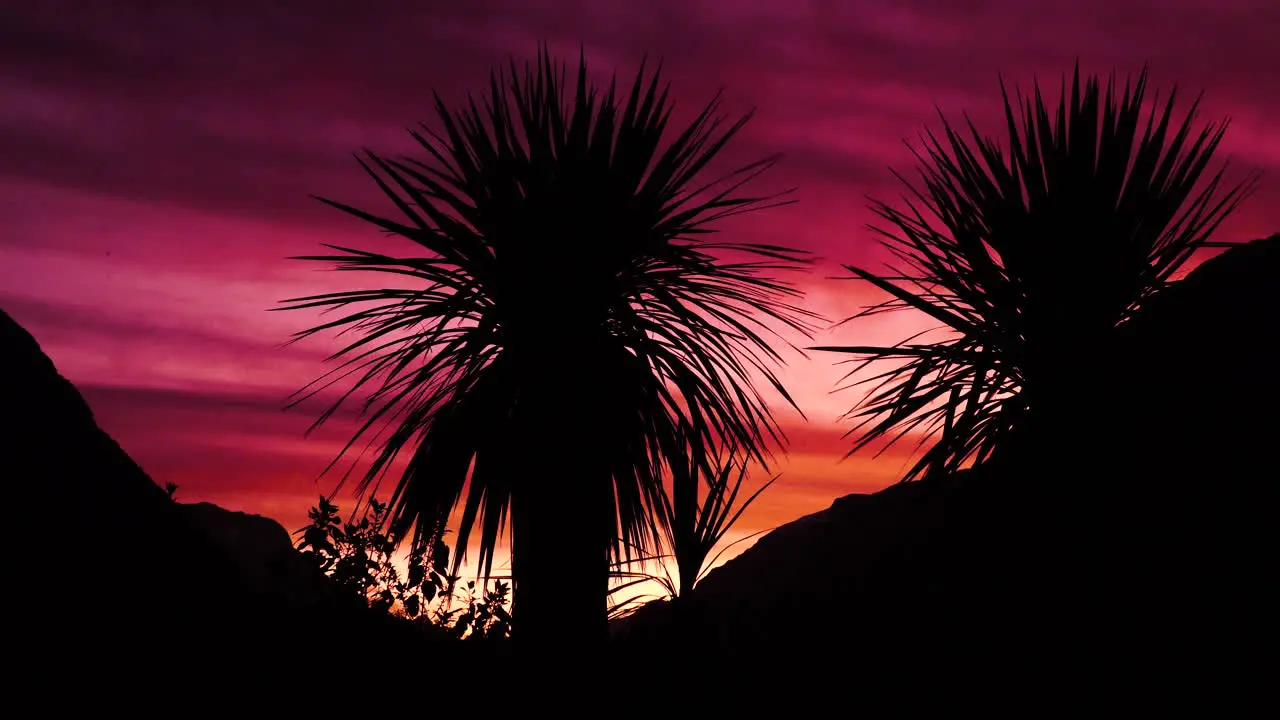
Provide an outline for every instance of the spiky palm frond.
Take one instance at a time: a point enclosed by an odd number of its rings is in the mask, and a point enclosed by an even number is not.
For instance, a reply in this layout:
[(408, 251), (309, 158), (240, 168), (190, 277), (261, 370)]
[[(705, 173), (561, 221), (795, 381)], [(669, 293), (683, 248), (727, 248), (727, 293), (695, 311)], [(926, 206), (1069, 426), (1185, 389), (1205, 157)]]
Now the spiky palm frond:
[(903, 478), (916, 479), (933, 467), (944, 472), (989, 457), (1011, 430), (1064, 385), (1064, 378), (1103, 356), (1110, 333), (1170, 281), (1249, 191), (1251, 179), (1223, 190), (1222, 169), (1196, 190), (1228, 124), (1224, 121), (1193, 130), (1195, 105), (1178, 125), (1174, 123), (1175, 88), (1161, 109), (1158, 99), (1139, 134), (1147, 80), (1146, 69), (1118, 95), (1114, 76), (1103, 93), (1095, 76), (1082, 85), (1077, 67), (1067, 98), (1067, 82), (1052, 116), (1036, 83), (1033, 99), (1012, 100), (1001, 82), (1009, 150), (981, 135), (966, 118), (967, 132), (957, 130), (943, 118), (943, 138), (926, 131), (923, 154), (916, 150), (922, 189), (899, 176), (910, 190), (904, 211), (876, 201), (871, 208), (889, 227), (872, 227), (899, 263), (883, 275), (848, 265), (847, 270), (891, 296), (854, 317), (904, 309), (916, 309), (951, 333), (946, 341), (920, 343), (918, 335), (893, 346), (822, 347), (816, 349), (862, 356), (866, 361), (896, 360), (897, 366), (860, 382), (876, 382), (870, 395), (850, 413), (860, 419), (854, 453), (879, 438), (893, 443), (912, 430), (937, 440)]
[[(424, 158), (389, 158), (367, 151), (358, 160), (400, 214), (386, 218), (331, 200), (320, 200), (416, 245), (419, 253), (410, 257), (329, 245), (336, 253), (299, 259), (336, 264), (338, 269), (382, 273), (408, 281), (412, 286), (325, 294), (285, 301), (284, 309), (319, 308), (347, 313), (295, 335), (297, 339), (332, 330), (359, 336), (332, 356), (342, 364), (298, 393), (298, 403), (338, 381), (355, 380), (315, 424), (322, 423), (359, 390), (368, 391), (364, 422), (338, 458), (381, 422), (391, 430), (356, 488), (362, 493), (377, 485), (403, 450), (412, 452), (391, 499), (394, 531), (428, 544), (438, 537), (455, 506), (462, 509), (457, 548), (465, 550), (473, 527), (480, 526), (481, 565), (487, 573), (509, 508), (513, 479), (530, 470), (508, 451), (523, 400), (547, 372), (578, 376), (583, 395), (613, 393), (593, 419), (595, 436), (611, 438), (607, 451), (621, 547), (650, 547), (664, 528), (660, 472), (672, 462), (686, 462), (695, 445), (726, 437), (762, 461), (781, 434), (755, 378), (762, 378), (794, 406), (774, 371), (783, 358), (770, 344), (780, 325), (808, 335), (817, 316), (792, 304), (799, 291), (773, 273), (806, 268), (808, 254), (776, 245), (711, 241), (713, 221), (785, 202), (777, 196), (744, 196), (739, 189), (772, 163), (752, 163), (708, 184), (697, 179), (748, 119), (727, 124), (714, 99), (664, 146), (672, 107), (666, 87), (642, 66), (628, 93), (591, 88), (584, 60), (578, 63), (576, 88), (566, 84), (564, 69), (543, 50), (535, 64), (493, 73), (485, 98), (454, 110), (435, 97), (439, 128), (410, 131)], [(608, 374), (609, 386), (589, 386), (588, 376)]]

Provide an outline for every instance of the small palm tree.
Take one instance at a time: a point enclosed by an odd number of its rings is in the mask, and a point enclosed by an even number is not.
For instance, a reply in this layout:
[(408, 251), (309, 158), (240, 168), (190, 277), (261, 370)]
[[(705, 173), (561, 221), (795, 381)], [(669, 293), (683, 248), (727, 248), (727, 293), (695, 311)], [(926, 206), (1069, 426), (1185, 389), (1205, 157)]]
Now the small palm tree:
[[(749, 507), (780, 478), (774, 475), (748, 495), (741, 493), (747, 479), (750, 462), (732, 448), (721, 448), (691, 459), (687, 464), (672, 469), (671, 493), (663, 495), (664, 515), (670, 519), (663, 545), (666, 551), (659, 555), (641, 555), (618, 563), (614, 575), (622, 581), (612, 589), (614, 595), (647, 583), (656, 583), (662, 590), (663, 596), (648, 594), (628, 598), (613, 605), (611, 615), (620, 617), (629, 614), (647, 600), (668, 598), (674, 600), (689, 597), (696, 586), (728, 550), (767, 532), (769, 528), (758, 530), (727, 544), (721, 544)], [(632, 569), (649, 563), (656, 563), (659, 570)], [(670, 573), (672, 563), (677, 573)]]
[(1077, 67), (1067, 99), (1067, 84), (1052, 115), (1036, 85), (1033, 99), (1011, 100), (1002, 83), (1008, 151), (969, 124), (966, 133), (943, 120), (944, 139), (927, 132), (924, 156), (916, 151), (923, 189), (903, 180), (911, 191), (904, 211), (876, 201), (872, 209), (889, 227), (872, 227), (900, 263), (884, 275), (848, 265), (847, 270), (891, 296), (854, 317), (910, 308), (925, 314), (951, 335), (946, 341), (922, 342), (919, 334), (892, 346), (817, 347), (864, 358), (854, 373), (876, 360), (897, 360), (895, 367), (860, 381), (878, 383), (855, 411), (861, 436), (850, 454), (877, 440), (890, 446), (912, 430), (937, 440), (907, 473), (906, 480), (988, 458), (1014, 430), (1068, 416), (1090, 385), (1095, 365), (1106, 358), (1112, 333), (1175, 275), (1249, 191), (1251, 179), (1222, 191), (1222, 170), (1196, 189), (1227, 127), (1225, 122), (1193, 130), (1194, 106), (1180, 123), (1173, 123), (1174, 91), (1160, 110), (1158, 101), (1139, 135), (1147, 78), (1146, 69), (1119, 94), (1113, 77), (1103, 93), (1095, 76), (1082, 85)]
[(698, 458), (675, 470), (672, 485), (674, 492), (668, 513), (672, 519), (668, 545), (676, 562), (678, 581), (673, 587), (673, 597), (686, 597), (725, 552), (737, 544), (765, 532), (760, 530), (723, 547), (721, 543), (745, 512), (780, 477), (775, 475), (760, 485), (740, 503), (741, 492), (748, 474), (750, 459), (742, 457), (733, 447), (720, 450), (708, 464)]
[(783, 203), (777, 196), (745, 196), (738, 190), (771, 164), (765, 159), (707, 183), (697, 179), (748, 118), (726, 125), (714, 99), (664, 146), (671, 108), (666, 88), (642, 66), (627, 94), (592, 88), (581, 60), (574, 88), (544, 49), (535, 64), (493, 73), (486, 97), (455, 111), (435, 97), (440, 130), (410, 131), (426, 157), (391, 159), (367, 151), (360, 163), (398, 210), (399, 218), (382, 217), (332, 200), (322, 201), (418, 246), (415, 255), (401, 255), (331, 246), (337, 254), (300, 258), (407, 280), (412, 286), (333, 293), (285, 301), (285, 308), (342, 309), (348, 314), (297, 334), (297, 339), (333, 329), (359, 336), (334, 356), (345, 362), (298, 393), (299, 402), (344, 377), (355, 376), (354, 384), (315, 423), (320, 424), (362, 387), (368, 418), (342, 452), (380, 423), (391, 429), (356, 488), (363, 493), (375, 487), (403, 450), (409, 456), (391, 497), (391, 530), (421, 549), (434, 546), (455, 508), (461, 508), (456, 564), (478, 526), (481, 571), (487, 575), (510, 512), (516, 642), (566, 649), (604, 642), (610, 564), (634, 548), (653, 548), (669, 527), (661, 480), (666, 467), (682, 467), (724, 438), (763, 463), (782, 435), (758, 386), (761, 378), (793, 405), (773, 369), (783, 360), (767, 340), (785, 327), (808, 335), (815, 316), (791, 303), (800, 293), (773, 273), (806, 268), (809, 256), (785, 247), (710, 240), (714, 220)]

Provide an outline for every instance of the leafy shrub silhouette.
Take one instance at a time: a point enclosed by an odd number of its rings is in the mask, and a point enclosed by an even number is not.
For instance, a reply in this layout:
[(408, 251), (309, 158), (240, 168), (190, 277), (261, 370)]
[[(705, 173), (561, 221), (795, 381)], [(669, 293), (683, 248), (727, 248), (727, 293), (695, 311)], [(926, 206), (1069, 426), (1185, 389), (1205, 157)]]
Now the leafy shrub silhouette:
[(318, 504), (307, 511), (311, 523), (297, 531), (299, 552), (339, 586), (362, 597), (372, 609), (424, 625), (458, 639), (507, 638), (511, 628), (509, 583), (494, 578), (478, 589), (474, 580), (459, 586), (459, 577), (449, 572), (450, 547), (439, 539), (429, 552), (411, 551), (404, 575), (394, 562), (397, 545), (383, 530), (389, 509), (387, 504), (371, 497), (360, 519), (340, 520), (338, 506), (321, 497)]

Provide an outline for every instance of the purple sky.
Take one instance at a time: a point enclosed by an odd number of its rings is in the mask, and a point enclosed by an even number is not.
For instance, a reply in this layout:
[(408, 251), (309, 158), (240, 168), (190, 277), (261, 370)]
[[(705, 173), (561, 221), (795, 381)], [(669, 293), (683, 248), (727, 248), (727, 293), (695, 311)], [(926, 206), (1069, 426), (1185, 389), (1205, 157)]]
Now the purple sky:
[[(387, 153), (411, 149), (404, 127), (430, 118), (430, 90), (456, 101), (485, 82), (489, 68), (513, 55), (525, 60), (543, 40), (562, 56), (584, 49), (594, 72), (632, 75), (645, 52), (662, 59), (680, 107), (688, 114), (723, 86), (729, 111), (759, 110), (727, 160), (783, 153), (765, 188), (799, 187), (800, 202), (728, 229), (819, 252), (824, 262), (807, 284), (813, 309), (839, 319), (866, 301), (851, 285), (821, 279), (871, 252), (865, 195), (891, 198), (899, 192), (888, 166), (910, 170), (911, 156), (901, 141), (936, 120), (935, 105), (952, 118), (967, 110), (981, 127), (998, 133), (999, 73), (1025, 87), (1036, 74), (1053, 89), (1078, 58), (1086, 72), (1135, 73), (1149, 62), (1155, 87), (1205, 91), (1202, 118), (1234, 118), (1223, 147), (1237, 178), (1252, 167), (1265, 171), (1261, 189), (1220, 232), (1221, 239), (1250, 239), (1279, 230), (1280, 98), (1271, 76), (1280, 64), (1280, 5), (1270, 0), (1007, 2), (535, 2), (253, 3), (225, 0), (5, 3), (0, 24), (0, 305), (34, 333), (63, 372), (83, 389), (104, 425), (157, 479), (182, 484), (182, 496), (273, 515), (293, 529), (315, 494), (332, 486), (312, 484), (349, 424), (303, 440), (309, 412), (280, 413), (283, 397), (322, 371), (323, 343), (283, 349), (277, 346), (311, 318), (265, 312), (281, 299), (333, 287), (341, 280), (284, 257), (315, 250), (319, 242), (379, 243), (379, 235), (307, 197), (313, 193), (365, 205), (377, 194), (349, 155), (364, 145)], [(786, 376), (811, 419), (806, 427), (788, 418), (798, 440), (784, 477), (751, 522), (771, 525), (825, 506), (835, 496), (885, 485), (902, 467), (903, 459), (837, 461), (845, 448), (836, 419), (852, 398), (828, 393), (841, 373), (826, 356), (796, 359)], [(829, 333), (821, 341), (896, 339), (912, 320), (893, 319)]]

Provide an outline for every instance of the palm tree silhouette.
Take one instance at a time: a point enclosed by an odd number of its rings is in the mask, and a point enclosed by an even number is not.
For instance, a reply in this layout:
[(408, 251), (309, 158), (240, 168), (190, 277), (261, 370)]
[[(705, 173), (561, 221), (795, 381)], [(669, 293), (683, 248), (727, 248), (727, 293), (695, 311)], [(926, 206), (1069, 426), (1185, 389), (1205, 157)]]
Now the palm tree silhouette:
[(573, 651), (605, 641), (609, 566), (635, 548), (653, 548), (670, 527), (662, 480), (665, 467), (682, 467), (725, 441), (763, 463), (782, 436), (758, 384), (763, 380), (794, 406), (773, 370), (783, 359), (765, 340), (786, 327), (807, 335), (816, 316), (791, 303), (800, 293), (773, 272), (806, 269), (808, 254), (783, 247), (709, 240), (713, 220), (787, 202), (778, 196), (746, 196), (738, 191), (773, 162), (762, 159), (705, 184), (697, 178), (750, 116), (728, 123), (718, 113), (718, 95), (664, 147), (671, 106), (659, 69), (648, 77), (642, 65), (628, 94), (591, 87), (582, 58), (573, 90), (565, 82), (565, 69), (542, 49), (535, 64), (492, 74), (487, 96), (456, 110), (434, 98), (441, 131), (410, 131), (428, 157), (391, 159), (366, 151), (360, 163), (400, 212), (400, 219), (385, 218), (330, 200), (321, 200), (419, 246), (419, 254), (407, 257), (329, 245), (337, 254), (299, 258), (409, 279), (416, 287), (340, 292), (285, 301), (285, 308), (351, 309), (343, 316), (296, 334), (295, 339), (330, 330), (354, 331), (359, 337), (337, 353), (343, 364), (298, 392), (299, 402), (348, 375), (357, 380), (316, 422), (318, 426), (359, 388), (372, 388), (364, 407), (372, 412), (341, 453), (381, 422), (391, 429), (356, 488), (363, 493), (376, 485), (404, 449), (410, 454), (391, 497), (391, 530), (420, 548), (433, 548), (455, 508), (461, 508), (455, 569), (478, 525), (480, 568), (488, 575), (510, 511), (515, 607), (513, 638), (524, 646)]
[(1197, 250), (1213, 245), (1208, 236), (1250, 191), (1252, 178), (1222, 192), (1222, 169), (1196, 190), (1228, 123), (1209, 124), (1193, 133), (1194, 105), (1179, 125), (1172, 122), (1176, 88), (1161, 109), (1157, 97), (1142, 133), (1138, 134), (1147, 82), (1147, 69), (1119, 95), (1113, 76), (1102, 94), (1097, 76), (1082, 83), (1077, 66), (1067, 98), (1067, 83), (1052, 116), (1036, 83), (1033, 99), (1011, 100), (1002, 82), (1008, 149), (983, 136), (966, 119), (967, 132), (943, 120), (943, 139), (926, 132), (923, 155), (916, 150), (923, 189), (898, 175), (910, 190), (904, 211), (876, 201), (871, 208), (889, 227), (872, 227), (899, 262), (886, 275), (847, 265), (846, 269), (891, 296), (850, 319), (910, 308), (924, 313), (951, 333), (946, 341), (922, 342), (920, 333), (892, 346), (829, 346), (814, 349), (862, 356), (852, 375), (876, 360), (898, 360), (893, 368), (859, 381), (876, 383), (864, 401), (849, 414), (861, 419), (854, 432), (863, 431), (850, 454), (881, 438), (891, 445), (913, 429), (936, 441), (903, 478), (908, 480), (989, 458), (1016, 429), (1037, 438), (1053, 437), (1052, 423), (1077, 419), (1115, 330), (1167, 283)]

